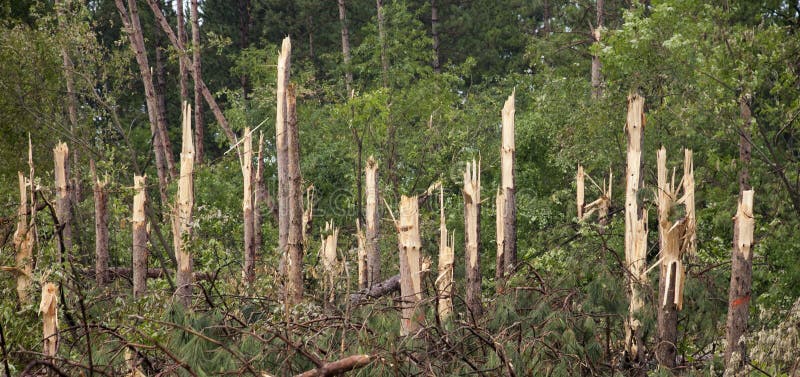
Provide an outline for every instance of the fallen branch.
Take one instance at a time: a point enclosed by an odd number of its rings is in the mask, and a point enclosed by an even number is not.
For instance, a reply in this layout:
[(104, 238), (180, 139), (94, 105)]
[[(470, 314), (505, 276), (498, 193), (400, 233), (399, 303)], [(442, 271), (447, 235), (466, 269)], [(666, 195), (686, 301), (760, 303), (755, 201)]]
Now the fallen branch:
[(336, 376), (348, 371), (349, 371), (363, 367), (367, 365), (371, 362), (371, 355), (361, 354), (363, 355), (353, 355), (330, 363), (326, 363), (320, 367), (302, 373), (295, 376), (296, 377), (319, 377)]
[(374, 285), (370, 288), (364, 289), (350, 295), (350, 305), (357, 306), (373, 298), (378, 298), (396, 291), (400, 291), (400, 274), (391, 277), (384, 281)]

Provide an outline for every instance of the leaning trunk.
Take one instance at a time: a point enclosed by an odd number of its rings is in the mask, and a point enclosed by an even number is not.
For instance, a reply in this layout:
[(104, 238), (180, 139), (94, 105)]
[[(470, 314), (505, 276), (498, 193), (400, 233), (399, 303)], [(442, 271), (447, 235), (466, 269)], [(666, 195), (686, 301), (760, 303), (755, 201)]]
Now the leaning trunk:
[(480, 248), (480, 172), (480, 165), (473, 160), (472, 164), (468, 163), (464, 174), (464, 183), (463, 194), (464, 200), (465, 234), (466, 286), (466, 306), (472, 316), (476, 317), (481, 316), (483, 311), (481, 297)]

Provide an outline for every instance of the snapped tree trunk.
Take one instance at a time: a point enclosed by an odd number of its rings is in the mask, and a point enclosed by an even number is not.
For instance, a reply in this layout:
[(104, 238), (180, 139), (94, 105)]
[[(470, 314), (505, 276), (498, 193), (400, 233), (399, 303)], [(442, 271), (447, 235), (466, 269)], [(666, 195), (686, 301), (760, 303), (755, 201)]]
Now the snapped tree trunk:
[(358, 286), (359, 290), (365, 289), (369, 287), (368, 280), (367, 269), (368, 269), (366, 249), (366, 237), (361, 227), (361, 223), (357, 220), (356, 221), (357, 254), (358, 272)]
[(64, 256), (71, 251), (72, 247), (71, 214), (71, 197), (69, 183), (69, 149), (67, 144), (59, 142), (53, 150), (54, 154), (54, 163), (56, 194), (56, 213), (63, 242), (59, 244), (59, 251), (58, 262), (61, 263)]
[(135, 193), (133, 201), (132, 220), (132, 227), (133, 245), (132, 249), (133, 259), (133, 294), (136, 298), (140, 297), (146, 292), (148, 245), (148, 236), (145, 213), (146, 197), (146, 191), (145, 176), (134, 176), (134, 191)]
[(109, 269), (109, 256), (108, 252), (109, 240), (108, 213), (108, 177), (102, 180), (97, 177), (93, 160), (91, 163), (92, 176), (94, 183), (93, 188), (95, 211), (95, 276), (98, 286), (103, 286), (109, 282), (108, 267)]
[(43, 323), (43, 353), (46, 358), (56, 358), (59, 343), (58, 322), (58, 287), (53, 283), (48, 282), (43, 285), (39, 309), (39, 313), (42, 317)]
[(174, 230), (174, 240), (175, 254), (178, 266), (177, 275), (177, 290), (176, 295), (181, 303), (187, 308), (191, 303), (192, 287), (194, 283), (193, 274), (193, 258), (187, 245), (191, 239), (191, 228), (194, 200), (193, 175), (195, 161), (196, 161), (191, 120), (191, 109), (188, 103), (184, 101), (182, 112), (182, 145), (180, 174), (177, 198), (176, 212), (173, 218)]
[(517, 262), (516, 212), (515, 195), (515, 173), (514, 169), (515, 159), (515, 92), (512, 92), (505, 103), (502, 112), (502, 143), (501, 150), (502, 186), (504, 202), (503, 216), (504, 222), (503, 228), (504, 234), (503, 240), (504, 252), (503, 275), (507, 276), (513, 273)]
[(277, 70), (277, 84), (276, 136), (276, 156), (278, 187), (277, 191), (278, 201), (278, 209), (279, 251), (281, 255), (279, 270), (282, 275), (285, 271), (285, 267), (288, 251), (287, 246), (289, 223), (289, 188), (288, 163), (286, 89), (289, 84), (291, 57), (291, 41), (287, 36), (283, 41), (278, 57)]
[(200, 35), (198, 9), (198, 0), (191, 0), (191, 19), (193, 64), (192, 68), (194, 80), (194, 85), (195, 127), (194, 132), (196, 161), (201, 164), (204, 157), (203, 141), (204, 137), (204, 122), (202, 100), (203, 82), (198, 78), (202, 77)]
[(351, 53), (350, 52), (349, 29), (347, 24), (345, 0), (338, 0), (339, 19), (341, 26), (341, 37), (343, 60), (345, 67), (345, 81), (347, 96), (351, 96), (351, 86), (353, 79), (352, 72), (350, 68)]
[(495, 273), (496, 291), (499, 295), (504, 292), (505, 280), (504, 265), (505, 267), (505, 233), (504, 229), (505, 221), (504, 215), (505, 205), (505, 199), (504, 190), (499, 186), (496, 196), (496, 245), (497, 249), (496, 258), (496, 269)]
[(398, 232), (401, 302), (401, 335), (409, 335), (415, 333), (419, 328), (424, 315), (419, 306), (422, 300), (421, 277), (421, 260), (420, 256), (421, 242), (419, 222), (418, 196), (409, 197), (402, 195), (400, 202), (399, 219), (397, 225)]
[[(33, 249), (35, 240), (33, 229), (28, 220), (28, 213), (29, 205), (27, 195), (29, 186), (34, 184), (28, 181), (22, 172), (18, 173), (20, 196), (20, 203), (17, 213), (17, 227), (13, 237), (16, 254), (15, 258), (16, 266), (16, 288), (20, 304), (25, 304), (29, 302), (28, 292), (27, 291), (31, 284), (31, 275), (33, 271)], [(31, 217), (31, 224), (35, 220)]]
[(303, 199), (302, 178), (300, 167), (299, 133), (297, 119), (295, 90), (293, 85), (289, 85), (286, 94), (287, 122), (287, 135), (288, 153), (287, 157), (288, 173), (288, 184), (289, 226), (287, 243), (288, 251), (288, 268), (286, 301), (288, 308), (302, 302), (303, 294), (303, 238), (302, 219), (303, 215), (302, 206)]
[(255, 256), (256, 252), (255, 233), (255, 222), (253, 204), (253, 199), (254, 195), (252, 182), (253, 178), (252, 165), (252, 140), (250, 128), (246, 127), (244, 131), (243, 142), (243, 157), (241, 166), (243, 179), (243, 207), (244, 249), (243, 258), (244, 262), (243, 271), (244, 280), (249, 285), (255, 281)]
[(453, 311), (453, 302), (452, 297), (454, 289), (453, 284), (454, 260), (454, 236), (448, 237), (448, 232), (445, 219), (444, 200), (443, 189), (440, 184), (439, 202), (440, 206), (440, 233), (439, 246), (438, 275), (436, 281), (436, 285), (438, 301), (438, 313), (441, 320), (447, 320)]
[(331, 219), (330, 221), (326, 222), (322, 237), (321, 238), (321, 245), (320, 256), (323, 262), (326, 285), (328, 285), (329, 297), (329, 302), (333, 302), (334, 298), (336, 277), (339, 272), (337, 256), (338, 228), (335, 228)]
[(576, 195), (577, 217), (580, 220), (582, 220), (584, 216), (585, 196), (585, 175), (583, 166), (579, 164), (576, 177)]
[(366, 249), (368, 274), (368, 285), (371, 286), (381, 281), (381, 262), (379, 244), (379, 225), (380, 219), (378, 201), (379, 201), (378, 178), (378, 164), (372, 155), (367, 160), (365, 171), (366, 197)]
[[(602, 64), (599, 55), (595, 53), (592, 54), (591, 69), (592, 98), (595, 99), (602, 97), (602, 78), (601, 74)], [(601, 40), (601, 33), (603, 28), (604, 16), (604, 0), (596, 0), (596, 23), (594, 28), (592, 31), (592, 36), (595, 44), (599, 44)]]
[(626, 335), (625, 349), (630, 360), (635, 363), (644, 362), (644, 343), (641, 324), (636, 315), (644, 305), (644, 299), (641, 286), (646, 284), (645, 268), (647, 245), (647, 211), (639, 204), (638, 196), (643, 184), (643, 177), (641, 173), (643, 167), (642, 150), (645, 123), (644, 106), (644, 98), (635, 92), (628, 96), (628, 111), (626, 124), (627, 148), (626, 198), (625, 211), (625, 250), (629, 300), (629, 314), (625, 325)]
[(477, 317), (482, 315), (483, 311), (481, 296), (480, 247), (480, 164), (473, 160), (471, 165), (468, 161), (464, 174), (464, 183), (463, 194), (464, 200), (465, 234), (466, 286), (466, 305), (471, 315)]
[(169, 176), (165, 144), (162, 136), (167, 133), (160, 131), (166, 127), (159, 123), (159, 104), (157, 100), (152, 74), (149, 64), (137, 7), (135, 0), (127, 0), (127, 9), (122, 0), (114, 0), (129, 39), (131, 48), (135, 56), (144, 88), (148, 117), (152, 136), (159, 186), (160, 198), (163, 204), (168, 203), (167, 194), (167, 186), (169, 182)]
[(734, 240), (732, 257), (731, 276), (729, 291), (729, 304), (726, 325), (726, 331), (727, 347), (725, 353), (726, 368), (736, 371), (741, 370), (746, 352), (746, 345), (741, 338), (747, 330), (747, 321), (749, 314), (749, 302), (751, 298), (752, 274), (752, 260), (751, 251), (753, 240), (753, 193), (749, 181), (749, 169), (752, 146), (750, 140), (751, 129), (752, 125), (751, 98), (749, 94), (743, 94), (739, 100), (742, 123), (740, 127), (739, 156), (740, 169), (739, 174), (739, 206), (734, 222)]

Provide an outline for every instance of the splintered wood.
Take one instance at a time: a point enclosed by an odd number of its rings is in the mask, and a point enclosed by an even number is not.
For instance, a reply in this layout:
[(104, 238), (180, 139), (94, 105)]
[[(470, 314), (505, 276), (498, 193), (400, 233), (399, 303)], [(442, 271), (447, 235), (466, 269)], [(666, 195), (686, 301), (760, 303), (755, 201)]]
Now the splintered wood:
[(309, 185), (306, 189), (306, 196), (304, 208), (303, 213), (302, 225), (303, 233), (303, 240), (306, 244), (308, 236), (311, 232), (311, 228), (313, 223), (313, 213), (314, 205), (315, 189), (313, 185)]
[(337, 247), (339, 230), (334, 225), (332, 219), (331, 221), (326, 222), (324, 230), (321, 236), (321, 243), (320, 256), (323, 262), (323, 266), (330, 294), (330, 301), (332, 302), (334, 298), (335, 283), (339, 270), (337, 261)]
[(482, 307), (481, 294), (480, 253), (480, 204), (481, 200), (480, 193), (480, 163), (476, 163), (474, 159), (471, 164), (468, 161), (464, 174), (464, 186), (463, 190), (465, 222), (465, 246), (466, 276), (467, 280), (466, 287), (466, 306), (473, 316), (481, 316), (483, 311)]
[(47, 283), (43, 284), (39, 312), (42, 317), (43, 323), (43, 354), (49, 358), (56, 357), (59, 343), (57, 306), (58, 306), (58, 287), (53, 283)]
[(398, 232), (401, 298), (402, 302), (401, 335), (410, 335), (419, 329), (423, 314), (418, 306), (422, 300), (421, 277), (421, 260), (420, 255), (421, 241), (419, 225), (419, 219), (418, 200), (417, 196), (401, 196), (399, 220), (397, 224)]
[(361, 227), (360, 221), (356, 220), (356, 232), (357, 244), (358, 280), (358, 284), (359, 290), (368, 288), (368, 276), (367, 271), (368, 267), (367, 263), (366, 246), (366, 237)]
[(501, 167), (502, 181), (501, 188), (504, 200), (502, 213), (504, 221), (503, 228), (504, 235), (502, 240), (504, 249), (503, 256), (504, 258), (502, 271), (504, 275), (508, 275), (512, 273), (515, 267), (517, 255), (516, 244), (516, 229), (515, 180), (514, 166), (515, 160), (515, 90), (507, 99), (502, 110), (502, 135), (501, 158)]
[(578, 165), (578, 168), (576, 178), (576, 196), (577, 216), (579, 220), (583, 220), (584, 216), (585, 194), (585, 175), (584, 170), (582, 165)]
[(276, 159), (278, 184), (277, 188), (278, 204), (278, 231), (279, 237), (278, 241), (281, 257), (279, 271), (285, 274), (285, 265), (287, 261), (288, 253), (287, 245), (289, 224), (289, 187), (287, 129), (287, 102), (286, 91), (289, 84), (291, 59), (291, 39), (287, 37), (282, 42), (281, 49), (278, 56), (276, 89), (277, 97), (276, 123), (275, 127), (276, 135)]
[(13, 237), (16, 254), (15, 258), (16, 266), (15, 270), (17, 283), (16, 288), (20, 303), (28, 303), (29, 299), (27, 291), (31, 284), (31, 275), (33, 271), (33, 248), (35, 243), (33, 228), (28, 221), (28, 211), (29, 207), (27, 193), (29, 182), (25, 177), (22, 172), (18, 173), (20, 196), (20, 203), (17, 213), (17, 227)]
[(69, 161), (68, 157), (69, 151), (67, 144), (59, 142), (53, 150), (54, 154), (54, 165), (56, 192), (56, 214), (62, 242), (59, 243), (59, 249), (58, 262), (61, 263), (62, 259), (66, 253), (70, 251), (72, 246), (71, 221), (70, 199), (71, 197), (68, 183), (69, 179)]
[(497, 248), (496, 255), (496, 272), (495, 276), (496, 286), (496, 291), (498, 294), (503, 292), (505, 283), (505, 274), (504, 270), (505, 262), (505, 233), (504, 229), (505, 223), (505, 218), (504, 214), (505, 210), (505, 190), (498, 188), (496, 198), (496, 244)]
[(193, 267), (192, 256), (187, 245), (191, 238), (191, 228), (194, 199), (193, 176), (195, 157), (195, 151), (193, 141), (193, 134), (191, 122), (191, 109), (188, 103), (184, 101), (182, 116), (182, 150), (180, 160), (180, 174), (174, 220), (174, 244), (175, 254), (178, 264), (177, 279), (177, 298), (187, 307), (191, 301), (193, 281)]
[(642, 330), (640, 321), (636, 317), (636, 313), (640, 311), (644, 305), (643, 295), (641, 285), (646, 284), (645, 268), (647, 247), (647, 211), (642, 207), (637, 199), (643, 183), (642, 168), (642, 146), (644, 135), (645, 120), (644, 109), (644, 98), (638, 94), (633, 93), (628, 96), (628, 111), (625, 129), (627, 140), (626, 202), (625, 207), (625, 252), (629, 295), (630, 295), (629, 313), (626, 325), (626, 350), (630, 358), (635, 361), (641, 361), (644, 356), (644, 347)]
[[(585, 173), (582, 165), (578, 165), (578, 171), (576, 177), (576, 194), (577, 216), (579, 221), (585, 220), (595, 212), (598, 214), (597, 218), (602, 230), (607, 220), (606, 218), (611, 204), (611, 200), (613, 179), (613, 173), (609, 172), (608, 184), (604, 181), (601, 187), (589, 175)], [(585, 179), (588, 179), (600, 192), (600, 196), (594, 201), (585, 205)]]
[(244, 260), (243, 272), (242, 273), (244, 280), (247, 284), (252, 284), (255, 280), (255, 256), (256, 252), (253, 203), (254, 197), (252, 160), (253, 154), (250, 128), (246, 127), (244, 131), (243, 142), (243, 157), (241, 163), (241, 167), (243, 179), (243, 206)]
[(134, 297), (140, 297), (146, 292), (147, 264), (148, 251), (147, 250), (148, 238), (145, 214), (146, 193), (145, 186), (146, 176), (134, 176), (134, 191), (135, 193), (133, 201), (132, 220), (132, 226), (133, 246), (132, 250), (133, 258), (133, 293)]
[(366, 201), (366, 247), (367, 269), (368, 285), (371, 286), (380, 283), (381, 267), (380, 263), (379, 236), (379, 221), (380, 223), (378, 200), (379, 195), (378, 186), (378, 164), (372, 155), (370, 156), (365, 167)]
[(453, 286), (454, 256), (454, 239), (451, 235), (449, 239), (445, 220), (444, 199), (442, 186), (440, 186), (439, 200), (440, 208), (440, 233), (439, 246), (438, 275), (436, 281), (436, 287), (438, 295), (438, 312), (441, 319), (444, 320), (448, 318), (453, 311), (453, 300), (452, 302)]

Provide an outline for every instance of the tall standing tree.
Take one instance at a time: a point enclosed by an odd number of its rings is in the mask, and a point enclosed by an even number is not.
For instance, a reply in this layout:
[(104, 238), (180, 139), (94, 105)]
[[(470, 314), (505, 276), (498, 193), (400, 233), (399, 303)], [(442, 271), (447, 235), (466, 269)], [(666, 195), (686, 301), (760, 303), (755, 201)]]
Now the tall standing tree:
[(341, 41), (343, 60), (345, 67), (345, 83), (347, 94), (347, 96), (350, 96), (353, 77), (350, 65), (351, 60), (350, 43), (350, 35), (346, 15), (346, 9), (345, 0), (338, 0), (338, 10), (341, 29)]
[(193, 66), (192, 68), (194, 80), (194, 115), (195, 119), (194, 130), (195, 157), (198, 163), (202, 163), (204, 156), (204, 149), (203, 145), (204, 133), (203, 103), (202, 98), (203, 83), (200, 79), (202, 76), (201, 59), (200, 30), (198, 8), (198, 0), (191, 0), (191, 17), (192, 40)]

